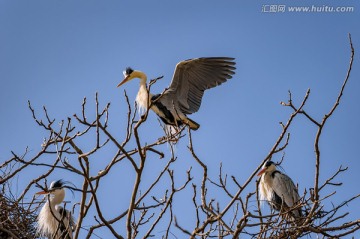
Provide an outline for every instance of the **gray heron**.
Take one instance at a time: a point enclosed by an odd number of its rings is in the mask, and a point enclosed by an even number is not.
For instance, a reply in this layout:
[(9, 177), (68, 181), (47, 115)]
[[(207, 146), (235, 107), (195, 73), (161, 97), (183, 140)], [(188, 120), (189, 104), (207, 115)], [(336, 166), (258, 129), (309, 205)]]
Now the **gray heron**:
[[(279, 211), (288, 211), (299, 203), (300, 197), (298, 191), (291, 178), (285, 174), (277, 170), (275, 163), (271, 161), (267, 161), (263, 166), (261, 171), (257, 174), (261, 177), (259, 186), (260, 198), (262, 201), (266, 200), (272, 209)], [(293, 219), (301, 217), (301, 208), (297, 208), (290, 211), (290, 217), (288, 217)]]
[(235, 66), (234, 58), (226, 57), (204, 57), (202, 58), (190, 59), (179, 62), (176, 66), (171, 84), (162, 94), (148, 95), (146, 83), (148, 77), (142, 72), (128, 67), (124, 72), (124, 79), (116, 86), (118, 87), (135, 78), (140, 78), (140, 88), (136, 98), (136, 102), (140, 109), (147, 109), (151, 104), (151, 109), (155, 112), (166, 125), (170, 125), (178, 127), (184, 124), (188, 125), (192, 130), (197, 130), (200, 125), (186, 116), (188, 115), (197, 112), (200, 107), (203, 95), (205, 90), (215, 87), (227, 81), (234, 74)]
[(65, 197), (64, 183), (62, 180), (58, 180), (52, 182), (47, 190), (35, 193), (38, 194), (46, 195), (47, 199), (39, 214), (37, 219), (38, 225), (37, 231), (40, 236), (51, 238), (60, 239), (72, 239), (73, 230), (75, 225), (74, 220), (72, 216), (70, 211), (64, 209), (63, 207), (59, 206), (63, 201)]

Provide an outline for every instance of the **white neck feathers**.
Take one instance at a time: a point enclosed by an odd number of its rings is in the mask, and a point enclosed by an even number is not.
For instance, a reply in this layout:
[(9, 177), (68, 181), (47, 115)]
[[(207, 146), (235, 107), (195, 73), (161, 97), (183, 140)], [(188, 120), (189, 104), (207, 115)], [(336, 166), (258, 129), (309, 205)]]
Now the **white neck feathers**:
[(132, 74), (132, 78), (139, 78), (140, 80), (140, 87), (138, 93), (136, 97), (136, 101), (138, 108), (138, 110), (140, 114), (144, 113), (149, 105), (149, 97), (146, 84), (147, 78), (147, 77), (143, 72), (135, 70)]
[(147, 76), (142, 72), (140, 71), (135, 70), (132, 74), (132, 78), (139, 78), (140, 80), (140, 85), (144, 85), (146, 87)]
[(149, 98), (147, 89), (146, 84), (141, 84), (140, 82), (140, 88), (137, 95), (136, 100), (136, 101), (138, 108), (140, 114), (144, 113), (146, 110), (149, 104), (150, 99)]
[(54, 206), (61, 203), (61, 201), (62, 203), (65, 197), (65, 190), (63, 189), (58, 189), (60, 190), (56, 190), (53, 194), (53, 197), (50, 197), (50, 202), (52, 206)]

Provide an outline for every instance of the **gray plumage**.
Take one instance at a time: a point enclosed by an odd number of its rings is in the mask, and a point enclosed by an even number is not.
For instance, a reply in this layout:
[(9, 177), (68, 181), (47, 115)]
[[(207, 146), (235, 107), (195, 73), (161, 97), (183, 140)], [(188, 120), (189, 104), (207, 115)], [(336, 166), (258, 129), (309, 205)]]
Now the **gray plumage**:
[(222, 57), (212, 57), (208, 58), (201, 58), (186, 60), (177, 64), (170, 87), (164, 95), (162, 100), (167, 106), (171, 107), (172, 101), (176, 99), (181, 110), (185, 114), (191, 114), (197, 112), (200, 107), (203, 95), (205, 90), (215, 87), (225, 82), (233, 76), (235, 68), (234, 65), (235, 65), (234, 58)]
[(146, 88), (146, 83), (147, 77), (143, 72), (134, 70), (128, 67), (124, 74), (125, 78), (118, 86), (118, 87), (134, 78), (140, 78), (140, 88), (137, 96), (136, 101), (140, 109), (146, 109), (148, 105), (152, 104), (151, 109), (167, 124), (175, 126), (179, 126), (184, 123), (190, 126), (190, 128), (195, 130), (199, 128), (199, 124), (188, 118), (187, 115), (197, 112), (201, 105), (203, 95), (205, 90), (215, 87), (227, 81), (234, 74), (235, 66), (234, 58), (226, 57), (205, 57), (182, 61), (177, 64), (175, 69), (172, 81), (168, 89), (164, 92), (159, 99), (159, 95), (148, 95)]
[[(277, 170), (275, 164), (271, 161), (267, 161), (258, 175), (261, 176), (259, 190), (261, 200), (267, 201), (272, 208), (278, 211), (282, 210), (288, 210), (293, 207), (299, 203), (300, 199), (297, 189), (290, 177), (283, 173)], [(298, 208), (290, 211), (291, 217), (297, 218), (301, 217), (301, 209)]]

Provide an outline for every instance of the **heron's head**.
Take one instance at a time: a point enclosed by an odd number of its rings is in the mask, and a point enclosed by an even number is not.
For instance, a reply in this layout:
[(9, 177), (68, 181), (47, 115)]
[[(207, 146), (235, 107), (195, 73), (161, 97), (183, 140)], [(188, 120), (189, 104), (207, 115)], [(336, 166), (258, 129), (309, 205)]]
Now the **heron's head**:
[(123, 71), (124, 79), (116, 86), (119, 87), (127, 82), (128, 82), (133, 79), (138, 78), (142, 79), (142, 80), (146, 81), (146, 77), (144, 73), (133, 69), (129, 67), (127, 67), (126, 70)]
[(276, 166), (274, 162), (271, 161), (267, 161), (263, 166), (259, 173), (256, 175), (260, 176), (266, 172), (272, 172), (276, 170)]
[(64, 184), (66, 183), (64, 181), (60, 179), (61, 180), (54, 181), (51, 183), (49, 188), (43, 191), (38, 192), (35, 194), (41, 194), (46, 195), (50, 194), (63, 200), (65, 196)]

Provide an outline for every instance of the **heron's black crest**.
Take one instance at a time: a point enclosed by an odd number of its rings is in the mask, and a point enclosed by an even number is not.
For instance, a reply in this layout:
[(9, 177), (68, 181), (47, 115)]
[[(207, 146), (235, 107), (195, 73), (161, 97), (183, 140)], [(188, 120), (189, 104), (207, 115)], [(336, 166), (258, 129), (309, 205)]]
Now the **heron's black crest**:
[(57, 189), (62, 188), (65, 182), (61, 179), (53, 182), (52, 182), (49, 189), (51, 190), (52, 189)]
[(268, 167), (272, 165), (272, 164), (276, 164), (275, 163), (271, 161), (267, 161), (265, 165), (265, 167)]
[(127, 67), (125, 71), (126, 75), (130, 75), (134, 70), (130, 67)]

